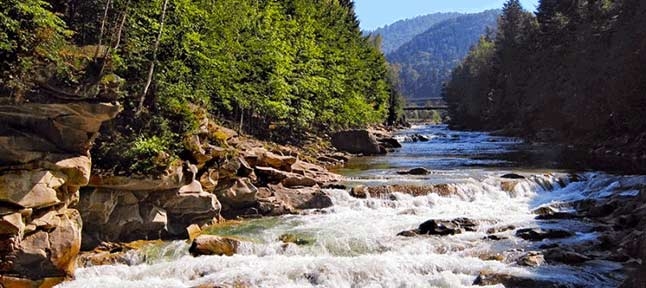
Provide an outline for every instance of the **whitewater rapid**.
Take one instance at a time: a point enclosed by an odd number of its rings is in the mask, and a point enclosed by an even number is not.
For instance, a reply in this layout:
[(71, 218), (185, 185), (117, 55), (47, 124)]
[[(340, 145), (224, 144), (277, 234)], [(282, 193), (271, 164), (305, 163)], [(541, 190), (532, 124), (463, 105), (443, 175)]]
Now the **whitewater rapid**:
[[(64, 288), (85, 287), (209, 287), (469, 287), (482, 271), (553, 281), (561, 283), (589, 287), (616, 287), (623, 277), (616, 272), (622, 267), (618, 263), (596, 260), (576, 266), (548, 265), (533, 268), (520, 266), (513, 261), (487, 260), (499, 254), (510, 259), (527, 251), (536, 250), (538, 245), (553, 243), (593, 243), (599, 240), (590, 223), (580, 220), (541, 221), (531, 212), (546, 205), (570, 209), (565, 203), (586, 199), (606, 197), (614, 193), (635, 194), (631, 188), (646, 182), (644, 176), (616, 176), (600, 173), (580, 173), (576, 177), (569, 173), (525, 171), (528, 178), (520, 181), (511, 191), (503, 191), (501, 182), (509, 180), (498, 177), (515, 170), (474, 168), (462, 165), (460, 169), (451, 168), (457, 162), (466, 163), (471, 160), (446, 152), (440, 155), (416, 154), (406, 147), (393, 157), (400, 157), (397, 165), (367, 171), (350, 173), (354, 184), (395, 183), (446, 183), (456, 191), (445, 197), (434, 194), (416, 197), (396, 192), (383, 198), (357, 199), (350, 196), (347, 191), (334, 189), (324, 191), (333, 198), (333, 207), (294, 215), (250, 221), (238, 228), (230, 229), (222, 233), (248, 240), (235, 256), (211, 256), (193, 257), (188, 254), (189, 244), (183, 241), (174, 241), (132, 253), (132, 265), (107, 265), (77, 269), (76, 280), (59, 285)], [(477, 231), (448, 236), (398, 237), (397, 233), (415, 228), (428, 219), (452, 219), (460, 217), (472, 219), (479, 224)], [(516, 237), (513, 229), (497, 234), (508, 238), (498, 241), (484, 240), (490, 228), (511, 226), (519, 228), (546, 227), (577, 231), (575, 236), (560, 240), (546, 240), (537, 244)], [(419, 164), (425, 158), (430, 161), (443, 161), (442, 171), (430, 176), (396, 176), (393, 170)], [(312, 241), (310, 245), (283, 244), (278, 238), (287, 232)], [(484, 148), (477, 147), (479, 153), (502, 150), (500, 142), (511, 144), (515, 141), (497, 141)], [(473, 144), (482, 140), (483, 134), (473, 134)], [(454, 147), (470, 147), (458, 142)], [(466, 149), (460, 153), (473, 153)], [(437, 145), (452, 146), (443, 142)], [(449, 133), (443, 127), (442, 134)]]

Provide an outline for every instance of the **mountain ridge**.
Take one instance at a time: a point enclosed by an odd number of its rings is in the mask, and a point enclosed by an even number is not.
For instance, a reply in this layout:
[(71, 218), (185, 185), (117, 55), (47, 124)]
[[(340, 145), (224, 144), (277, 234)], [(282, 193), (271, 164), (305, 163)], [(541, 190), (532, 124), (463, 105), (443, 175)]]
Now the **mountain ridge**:
[(467, 54), (470, 48), (477, 43), (478, 39), (487, 32), (488, 27), (494, 29), (501, 10), (493, 9), (477, 13), (467, 14), (440, 22), (428, 29), (386, 56), (388, 60), (399, 75), (401, 92), (408, 98), (417, 98), (440, 97), (443, 83), (448, 80), (451, 72)]
[(363, 34), (381, 35), (382, 39), (381, 50), (386, 54), (390, 53), (414, 38), (416, 36), (426, 31), (434, 25), (443, 21), (465, 15), (457, 12), (440, 12), (399, 20), (393, 23), (367, 31)]

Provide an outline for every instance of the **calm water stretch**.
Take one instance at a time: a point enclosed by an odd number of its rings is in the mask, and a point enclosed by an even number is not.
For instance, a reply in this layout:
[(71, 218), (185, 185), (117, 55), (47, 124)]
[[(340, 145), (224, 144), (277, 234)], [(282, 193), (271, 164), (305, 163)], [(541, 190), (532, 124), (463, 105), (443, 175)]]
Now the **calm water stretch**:
[[(623, 193), (627, 196), (638, 195), (630, 187), (646, 181), (643, 176), (618, 176), (601, 173), (576, 171), (582, 181), (572, 182), (571, 171), (562, 171), (551, 165), (541, 167), (527, 161), (533, 149), (515, 139), (491, 136), (483, 133), (452, 131), (443, 126), (418, 126), (396, 135), (402, 142), (415, 133), (431, 138), (429, 142), (406, 142), (400, 150), (383, 157), (357, 158), (338, 172), (349, 177), (348, 185), (412, 184), (417, 185), (448, 184), (456, 191), (446, 198), (435, 194), (419, 197), (396, 193), (384, 198), (354, 199), (345, 190), (327, 190), (334, 202), (334, 207), (316, 211), (308, 211), (300, 215), (252, 220), (242, 225), (223, 228), (210, 232), (220, 235), (231, 235), (250, 241), (233, 257), (210, 256), (194, 258), (188, 254), (189, 243), (179, 241), (148, 247), (131, 254), (133, 265), (96, 266), (77, 270), (75, 280), (60, 287), (192, 287), (209, 284), (225, 287), (455, 287), (470, 286), (482, 271), (556, 281), (560, 283), (592, 287), (616, 287), (623, 277), (618, 271), (620, 264), (608, 261), (594, 260), (577, 266), (545, 265), (536, 268), (520, 266), (514, 261), (484, 260), (499, 254), (509, 259), (533, 250), (538, 250), (538, 246), (552, 243), (584, 245), (598, 241), (590, 223), (579, 220), (536, 220), (532, 211), (539, 207), (589, 198), (606, 197), (612, 193)], [(396, 236), (400, 231), (413, 229), (428, 219), (452, 219), (464, 216), (479, 223), (477, 231), (450, 236), (422, 236), (409, 238)], [(489, 228), (509, 226), (520, 228), (556, 228), (576, 232), (575, 236), (563, 239), (531, 242), (516, 237), (514, 229), (498, 235), (509, 238), (498, 241), (483, 240)], [(529, 176), (509, 192), (502, 191), (500, 176), (512, 172)], [(301, 246), (284, 244), (277, 238), (286, 233), (294, 234), (311, 243)], [(424, 167), (434, 172), (430, 176), (402, 176), (395, 172), (416, 167)]]

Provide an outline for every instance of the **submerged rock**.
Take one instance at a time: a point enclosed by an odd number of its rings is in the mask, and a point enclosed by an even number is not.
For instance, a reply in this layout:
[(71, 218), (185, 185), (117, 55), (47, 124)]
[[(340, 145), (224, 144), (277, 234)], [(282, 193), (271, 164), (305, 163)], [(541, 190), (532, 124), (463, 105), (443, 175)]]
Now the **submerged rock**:
[(540, 252), (532, 251), (520, 257), (517, 261), (518, 264), (522, 266), (537, 267), (543, 265), (545, 261), (545, 258)]
[(414, 134), (410, 136), (409, 137), (410, 141), (415, 142), (428, 142), (430, 139), (428, 137), (418, 134)]
[(525, 229), (521, 229), (516, 232), (516, 236), (526, 240), (533, 241), (541, 241), (545, 239), (555, 239), (566, 238), (571, 237), (575, 235), (575, 233), (569, 231), (553, 229), (549, 229), (545, 230), (538, 228), (529, 228)]
[(583, 263), (592, 260), (591, 258), (582, 254), (573, 251), (565, 250), (558, 248), (553, 248), (544, 252), (545, 260), (551, 263), (554, 262), (562, 263), (572, 265)]
[(526, 177), (518, 174), (512, 173), (508, 173), (510, 174), (506, 174), (499, 177), (501, 178), (508, 179), (526, 179)]
[(537, 288), (568, 288), (572, 286), (565, 284), (560, 284), (556, 282), (545, 280), (535, 279), (517, 276), (506, 274), (502, 274), (491, 272), (481, 272), (479, 276), (475, 280), (472, 285), (485, 286), (490, 286), (497, 285), (501, 284), (508, 288), (524, 288), (528, 287)]
[(415, 229), (411, 230), (403, 231), (397, 234), (397, 236), (410, 237), (414, 237), (419, 235), (420, 234), (420, 230), (418, 229)]
[(290, 234), (288, 233), (280, 236), (278, 239), (282, 242), (286, 244), (288, 243), (292, 243), (298, 245), (309, 245), (313, 243), (313, 241), (308, 239), (301, 238), (294, 234)]
[(81, 253), (78, 262), (81, 267), (85, 267), (105, 265), (114, 265), (119, 264), (131, 266), (141, 264), (144, 259), (141, 257), (132, 257), (139, 251), (147, 246), (157, 245), (161, 245), (163, 242), (159, 240), (150, 241), (144, 240), (125, 243), (116, 243), (104, 242), (102, 243), (91, 251)]
[(451, 220), (437, 220), (435, 219), (429, 220), (421, 224), (418, 229), (411, 230), (398, 233), (397, 235), (400, 236), (410, 237), (418, 235), (438, 235), (442, 236), (449, 235), (461, 234), (465, 231), (476, 231), (478, 224), (472, 220), (465, 218), (458, 218)]
[(536, 219), (539, 220), (544, 220), (567, 219), (571, 219), (579, 217), (579, 216), (573, 213), (566, 212), (562, 212), (558, 211), (553, 208), (549, 207), (543, 207), (533, 210), (532, 212), (533, 214), (537, 214)]
[(494, 234), (511, 230), (515, 230), (517, 228), (513, 225), (509, 225), (505, 226), (499, 226), (490, 228), (487, 230), (487, 234)]
[(490, 240), (497, 241), (509, 239), (507, 238), (509, 237), (497, 235), (493, 234), (495, 235), (489, 235), (483, 238), (485, 240)]
[(453, 195), (457, 193), (457, 187), (453, 185), (447, 184), (422, 185), (417, 185), (395, 184), (396, 185), (373, 186), (367, 187), (369, 193), (372, 197), (391, 198), (393, 192), (401, 193), (411, 195), (416, 197), (420, 196), (424, 196), (430, 194), (437, 194), (441, 196), (448, 196)]
[(415, 168), (405, 171), (398, 171), (397, 174), (402, 175), (427, 175), (432, 173), (432, 172), (422, 167), (417, 167), (419, 168)]

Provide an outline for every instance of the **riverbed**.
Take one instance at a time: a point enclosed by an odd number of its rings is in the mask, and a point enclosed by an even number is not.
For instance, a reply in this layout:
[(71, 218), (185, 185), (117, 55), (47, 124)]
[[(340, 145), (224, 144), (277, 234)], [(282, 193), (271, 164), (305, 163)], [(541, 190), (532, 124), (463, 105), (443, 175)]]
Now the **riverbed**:
[[(557, 159), (550, 159), (549, 165), (530, 163), (527, 157), (510, 157), (510, 155), (529, 155), (532, 148), (518, 139), (494, 136), (485, 133), (451, 131), (445, 126), (417, 126), (396, 135), (404, 147), (385, 156), (355, 158), (344, 168), (337, 171), (348, 178), (347, 185), (447, 185), (453, 193), (443, 196), (434, 193), (418, 197), (395, 191), (386, 196), (361, 199), (351, 197), (347, 190), (329, 189), (325, 191), (333, 200), (334, 205), (329, 208), (309, 211), (296, 215), (250, 220), (241, 225), (212, 229), (210, 233), (247, 240), (236, 255), (191, 257), (188, 253), (189, 244), (182, 240), (148, 247), (131, 255), (133, 265), (106, 265), (77, 269), (76, 280), (63, 284), (59, 287), (232, 287), (470, 287), (481, 273), (504, 275), (550, 282), (569, 287), (617, 287), (624, 278), (621, 264), (600, 258), (573, 265), (545, 262), (535, 268), (518, 264), (518, 258), (543, 246), (592, 246), (600, 241), (594, 223), (582, 218), (554, 220), (537, 220), (534, 210), (548, 206), (568, 211), (568, 203), (589, 199), (597, 199), (620, 193), (630, 197), (640, 192), (633, 188), (646, 183), (644, 176), (621, 176), (592, 171), (560, 169)], [(396, 235), (400, 232), (413, 229), (429, 219), (453, 219), (462, 217), (470, 219), (478, 224), (477, 229), (454, 235), (404, 237)], [(571, 237), (533, 242), (516, 237), (517, 229), (538, 227), (545, 229), (559, 229), (573, 232)], [(524, 176), (510, 189), (503, 189), (503, 182), (510, 181), (499, 176), (512, 173)], [(422, 166), (432, 172), (427, 175), (400, 175), (396, 172)], [(286, 244), (278, 239), (286, 233), (304, 239), (304, 245)], [(488, 239), (490, 230), (510, 226), (515, 228), (496, 233), (496, 240)], [(429, 141), (408, 142), (413, 134), (424, 135)]]

